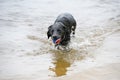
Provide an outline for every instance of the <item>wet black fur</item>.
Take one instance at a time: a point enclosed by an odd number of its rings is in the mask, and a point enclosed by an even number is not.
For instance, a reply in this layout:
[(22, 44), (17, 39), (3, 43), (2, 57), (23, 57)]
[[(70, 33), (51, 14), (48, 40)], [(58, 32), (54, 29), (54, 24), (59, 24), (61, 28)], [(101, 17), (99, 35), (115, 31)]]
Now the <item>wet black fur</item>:
[(54, 24), (48, 27), (48, 33), (47, 31), (48, 40), (50, 36), (52, 39), (55, 37), (61, 38), (62, 40), (59, 45), (66, 46), (70, 41), (70, 37), (71, 31), (74, 35), (75, 34), (76, 24), (76, 22), (72, 15), (68, 13), (63, 13), (65, 14), (60, 14), (55, 21)]

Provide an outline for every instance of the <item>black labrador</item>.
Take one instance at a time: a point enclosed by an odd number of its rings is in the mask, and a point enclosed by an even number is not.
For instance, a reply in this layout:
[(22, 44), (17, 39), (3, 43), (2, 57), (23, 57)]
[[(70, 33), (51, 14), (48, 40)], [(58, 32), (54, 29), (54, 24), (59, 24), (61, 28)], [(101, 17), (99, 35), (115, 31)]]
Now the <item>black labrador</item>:
[(54, 24), (48, 27), (48, 33), (47, 31), (48, 40), (50, 36), (51, 37), (53, 41), (53, 42), (55, 45), (55, 46), (59, 45), (63, 46), (67, 46), (70, 41), (70, 36), (71, 32), (74, 36), (75, 32), (76, 26), (76, 21), (72, 15), (68, 13), (62, 13), (64, 14), (60, 14), (55, 21)]

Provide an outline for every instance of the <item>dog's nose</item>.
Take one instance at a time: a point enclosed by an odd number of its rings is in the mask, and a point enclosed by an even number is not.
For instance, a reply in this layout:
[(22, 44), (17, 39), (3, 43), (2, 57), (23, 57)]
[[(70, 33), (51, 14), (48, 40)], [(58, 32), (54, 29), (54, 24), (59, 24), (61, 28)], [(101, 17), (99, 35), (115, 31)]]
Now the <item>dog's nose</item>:
[(57, 36), (53, 36), (53, 39), (57, 39)]

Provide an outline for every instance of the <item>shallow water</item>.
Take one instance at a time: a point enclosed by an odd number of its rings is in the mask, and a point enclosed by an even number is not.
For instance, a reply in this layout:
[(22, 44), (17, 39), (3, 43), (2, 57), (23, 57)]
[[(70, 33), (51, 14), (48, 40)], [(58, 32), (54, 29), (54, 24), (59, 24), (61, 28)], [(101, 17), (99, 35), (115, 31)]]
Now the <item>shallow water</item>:
[[(0, 0), (0, 55), (0, 79), (3, 80), (27, 80), (25, 79), (34, 80), (41, 80), (48, 79), (54, 77), (58, 77), (72, 74), (89, 68), (89, 67), (98, 66), (103, 64), (107, 62), (107, 61), (97, 64), (99, 63), (93, 63), (91, 62), (95, 62), (95, 56), (94, 51), (100, 47), (102, 45), (105, 38), (114, 33), (120, 31), (120, 1), (118, 0), (75, 0), (77, 1), (71, 0), (28, 0)], [(70, 50), (71, 51), (60, 51), (55, 49), (53, 44), (52, 41), (47, 39), (47, 35), (46, 34), (48, 26), (51, 25), (59, 14), (64, 12), (68, 12), (72, 14), (75, 18), (77, 22), (77, 27), (75, 37), (71, 37)]]

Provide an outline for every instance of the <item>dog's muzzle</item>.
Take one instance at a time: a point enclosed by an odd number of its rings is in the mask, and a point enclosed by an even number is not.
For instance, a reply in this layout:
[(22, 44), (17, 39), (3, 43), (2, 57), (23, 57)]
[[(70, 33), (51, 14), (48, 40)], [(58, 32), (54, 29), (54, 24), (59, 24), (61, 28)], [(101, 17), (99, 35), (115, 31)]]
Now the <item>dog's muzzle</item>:
[(60, 45), (61, 39), (61, 38), (56, 37), (55, 35), (52, 40), (53, 40), (53, 43), (58, 45), (59, 43)]

